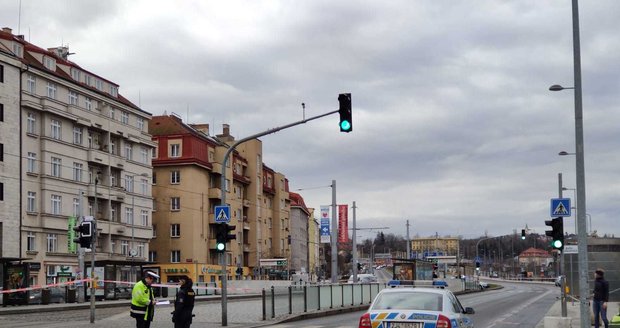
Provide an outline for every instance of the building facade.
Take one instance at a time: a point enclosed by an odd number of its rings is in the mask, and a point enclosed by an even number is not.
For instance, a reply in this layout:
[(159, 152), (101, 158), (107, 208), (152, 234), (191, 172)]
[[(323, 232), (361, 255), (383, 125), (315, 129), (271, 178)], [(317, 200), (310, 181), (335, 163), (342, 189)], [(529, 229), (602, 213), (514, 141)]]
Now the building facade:
[(153, 188), (153, 195), (156, 206), (153, 217), (155, 236), (152, 241), (150, 258), (167, 281), (176, 281), (180, 274), (187, 274), (198, 282), (217, 282), (221, 271), (218, 253), (215, 248), (215, 206), (221, 205), (222, 188), (226, 196), (226, 204), (230, 206), (230, 225), (235, 227), (234, 232), (236, 239), (228, 243), (224, 254), (228, 279), (240, 279), (257, 278), (262, 273), (260, 258), (286, 258), (289, 254), (288, 240), (290, 204), (288, 197), (288, 183), (284, 176), (265, 166), (262, 161), (262, 143), (258, 140), (251, 140), (240, 145), (230, 153), (225, 170), (226, 179), (222, 187), (221, 175), (225, 153), (235, 141), (228, 125), (224, 125), (222, 134), (211, 137), (208, 124), (187, 125), (176, 115), (153, 116), (150, 132), (158, 148), (153, 161), (155, 181)]
[(310, 250), (309, 228), (310, 222), (310, 212), (305, 204), (302, 196), (296, 193), (290, 192), (289, 194), (291, 202), (290, 229), (290, 243), (291, 257), (290, 255), (291, 264), (290, 269), (295, 271), (297, 273), (310, 273), (310, 268), (309, 264)]
[(455, 237), (444, 237), (434, 236), (432, 237), (417, 237), (411, 240), (411, 250), (413, 254), (413, 258), (423, 259), (429, 256), (458, 256), (459, 250), (459, 238)]
[[(85, 69), (68, 59), (69, 51), (67, 47), (44, 49), (25, 41), (23, 36), (13, 35), (11, 29), (5, 28), (0, 33), (0, 48), (9, 52), (18, 63), (18, 69), (6, 69), (5, 74), (11, 83), (10, 110), (20, 118), (13, 127), (15, 131), (11, 155), (20, 160), (18, 179), (16, 214), (3, 223), (13, 236), (9, 239), (19, 238), (17, 256), (29, 265), (29, 284), (44, 284), (79, 278), (81, 273), (77, 265), (77, 251), (71, 228), (82, 215), (93, 216), (97, 221), (96, 265), (105, 267), (106, 279), (130, 279), (131, 265), (147, 262), (148, 243), (152, 235), (151, 224), (152, 203), (150, 186), (152, 141), (147, 127), (151, 116), (119, 94), (119, 85)], [(2, 66), (6, 66), (6, 57), (2, 57)]]

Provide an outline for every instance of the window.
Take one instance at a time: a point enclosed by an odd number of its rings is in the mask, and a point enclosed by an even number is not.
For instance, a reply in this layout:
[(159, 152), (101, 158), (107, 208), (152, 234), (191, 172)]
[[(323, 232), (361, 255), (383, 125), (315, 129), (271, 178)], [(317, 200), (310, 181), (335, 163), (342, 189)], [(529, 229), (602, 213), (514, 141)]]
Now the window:
[(0, 201), (3, 201), (4, 199), (4, 183), (0, 183)]
[(144, 226), (148, 226), (148, 211), (146, 210), (141, 210), (141, 225)]
[(180, 157), (180, 144), (171, 144), (170, 153), (170, 157)]
[(180, 209), (180, 198), (178, 197), (172, 197), (171, 200), (171, 210), (174, 211), (179, 211)]
[(171, 263), (180, 263), (180, 250), (172, 250), (171, 253), (171, 260), (170, 258)]
[(43, 61), (44, 66), (48, 69), (54, 71), (56, 70), (56, 62), (54, 58), (48, 56), (44, 56)]
[(110, 108), (109, 112), (109, 116), (111, 119), (115, 119), (115, 112), (114, 108)]
[(125, 146), (125, 156), (127, 160), (132, 160), (132, 145), (128, 143)]
[(47, 246), (46, 251), (49, 252), (57, 252), (58, 248), (58, 239), (57, 234), (47, 234)]
[(73, 131), (73, 142), (74, 144), (81, 145), (83, 140), (83, 136), (82, 129), (81, 127), (74, 126)]
[(30, 173), (35, 173), (36, 169), (36, 154), (32, 152), (28, 152), (27, 157), (27, 172)]
[(23, 46), (20, 44), (16, 42), (13, 42), (13, 52), (17, 57), (22, 58), (23, 58)]
[(80, 81), (80, 77), (81, 73), (78, 69), (74, 68), (71, 68), (71, 75), (74, 80), (79, 81)]
[(153, 173), (152, 180), (152, 182), (155, 186), (156, 182), (156, 173)]
[(152, 238), (156, 238), (157, 236), (157, 225), (153, 224), (152, 229)]
[(122, 241), (121, 242), (121, 255), (128, 255), (129, 245), (128, 246), (128, 241), (124, 240)]
[(129, 122), (129, 114), (125, 111), (121, 111), (121, 122), (125, 124), (128, 124)]
[(80, 215), (80, 199), (78, 198), (73, 198), (73, 215), (77, 217), (78, 216)]
[(76, 181), (80, 182), (82, 181), (83, 169), (83, 164), (74, 162), (73, 165), (73, 180)]
[(144, 257), (145, 245), (145, 243), (138, 243), (137, 248), (137, 252), (136, 256), (141, 258)]
[(51, 137), (54, 139), (61, 140), (61, 122), (57, 120), (53, 119), (51, 121)]
[(61, 169), (62, 161), (60, 158), (52, 157), (51, 160), (51, 175), (55, 177), (61, 177)]
[(59, 195), (51, 195), (51, 214), (58, 215), (62, 214), (61, 213), (61, 196)]
[(31, 191), (28, 191), (27, 196), (27, 212), (36, 212), (36, 193)]
[(99, 90), (103, 91), (103, 82), (99, 79), (95, 79), (95, 88)]
[(36, 94), (36, 78), (34, 75), (30, 74), (28, 74), (27, 79), (27, 91), (32, 94)]
[(209, 150), (208, 155), (208, 161), (210, 162), (214, 162), (215, 160), (215, 152), (213, 150)]
[(133, 187), (134, 177), (130, 175), (125, 175), (125, 190), (128, 192), (133, 192)]
[(154, 251), (149, 251), (149, 261), (152, 262), (156, 262), (157, 260), (157, 253)]
[(142, 117), (138, 117), (136, 123), (137, 127), (139, 130), (143, 130), (144, 126), (144, 119)]
[(92, 109), (92, 102), (91, 98), (87, 97), (85, 97), (85, 109), (89, 111), (93, 110)]
[(0, 162), (3, 162), (3, 158), (4, 154), (3, 144), (1, 142), (0, 145)]
[(147, 148), (142, 146), (140, 149), (141, 157), (141, 162), (144, 164), (148, 164), (148, 150)]
[(3, 83), (4, 81), (4, 71), (3, 67), (4, 69), (3, 65), (0, 65), (0, 83)]
[(129, 224), (133, 225), (134, 224), (133, 209), (134, 208), (126, 207), (125, 210), (126, 223)]
[(33, 232), (28, 232), (27, 235), (27, 251), (36, 251), (36, 234)]
[(68, 101), (70, 105), (78, 106), (78, 93), (74, 91), (69, 91), (68, 97)]
[(113, 97), (117, 97), (118, 95), (118, 87), (114, 86), (111, 85), (110, 88), (110, 93)]
[(180, 171), (171, 171), (171, 184), (179, 184), (180, 182)]
[(148, 189), (148, 180), (146, 179), (141, 179), (141, 194), (143, 195), (147, 195)]
[(0, 121), (2, 121), (3, 123), (4, 119), (4, 104), (0, 103)]
[(170, 235), (172, 237), (180, 237), (180, 224), (171, 224), (171, 228)]
[(86, 85), (91, 86), (92, 80), (91, 76), (87, 74), (84, 74), (84, 82)]
[(47, 97), (54, 99), (56, 99), (56, 84), (51, 82), (47, 82)]
[(28, 113), (27, 120), (27, 133), (30, 133), (35, 134), (36, 132), (35, 124), (36, 122), (35, 114), (33, 113)]

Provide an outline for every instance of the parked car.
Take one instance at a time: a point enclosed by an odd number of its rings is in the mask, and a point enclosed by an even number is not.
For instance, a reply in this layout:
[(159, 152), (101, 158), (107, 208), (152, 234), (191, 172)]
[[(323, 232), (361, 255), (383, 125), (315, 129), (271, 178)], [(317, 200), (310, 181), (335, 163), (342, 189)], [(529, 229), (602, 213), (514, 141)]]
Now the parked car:
[[(49, 303), (65, 303), (65, 294), (66, 292), (65, 287), (52, 287), (46, 290), (46, 292), (49, 291)], [(37, 289), (29, 291), (29, 295), (28, 304), (42, 304), (42, 289)]]
[(114, 288), (114, 292), (116, 300), (117, 299), (131, 299), (132, 289), (131, 287), (119, 286)]
[(555, 282), (555, 286), (561, 287), (562, 283), (562, 280), (564, 276), (563, 275), (559, 275), (561, 276), (556, 277)]
[(479, 283), (480, 289), (484, 289), (489, 287), (488, 283), (483, 281), (480, 281)]
[(384, 289), (379, 292), (370, 306), (367, 312), (363, 314), (359, 321), (358, 328), (369, 328), (381, 326), (386, 327), (453, 327), (456, 322), (460, 323), (459, 327), (473, 328), (473, 322), (468, 315), (476, 313), (472, 307), (463, 307), (456, 296), (450, 291), (446, 289), (401, 287), (392, 289)]
[[(357, 277), (357, 281), (354, 282), (356, 283), (376, 283), (377, 281), (377, 277), (373, 274), (358, 274)], [(348, 280), (348, 283), (354, 283), (353, 279), (353, 275), (351, 275)]]

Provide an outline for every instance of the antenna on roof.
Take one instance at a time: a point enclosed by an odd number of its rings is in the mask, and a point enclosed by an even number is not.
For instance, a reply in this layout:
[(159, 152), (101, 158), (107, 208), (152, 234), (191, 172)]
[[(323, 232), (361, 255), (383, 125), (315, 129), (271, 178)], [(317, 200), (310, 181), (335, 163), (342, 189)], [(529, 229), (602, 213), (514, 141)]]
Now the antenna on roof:
[(18, 24), (17, 35), (21, 35), (20, 31), (21, 21), (21, 0), (19, 1), (18, 16)]
[(305, 103), (302, 102), (301, 104), (302, 106), (302, 119), (305, 120)]

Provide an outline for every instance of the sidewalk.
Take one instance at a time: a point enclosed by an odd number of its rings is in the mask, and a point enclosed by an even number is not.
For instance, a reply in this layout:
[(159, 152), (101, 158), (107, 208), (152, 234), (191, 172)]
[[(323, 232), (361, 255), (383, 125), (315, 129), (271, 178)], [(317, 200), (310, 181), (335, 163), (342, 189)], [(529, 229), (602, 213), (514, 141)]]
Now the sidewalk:
[[(567, 301), (567, 315), (566, 319), (561, 317), (561, 300), (558, 299), (551, 308), (550, 308), (545, 317), (535, 328), (567, 328), (580, 327), (580, 306), (579, 302), (575, 302)], [(607, 317), (610, 321), (613, 316), (619, 313), (620, 302), (609, 302), (608, 305)], [(591, 314), (591, 304), (589, 307)]]

